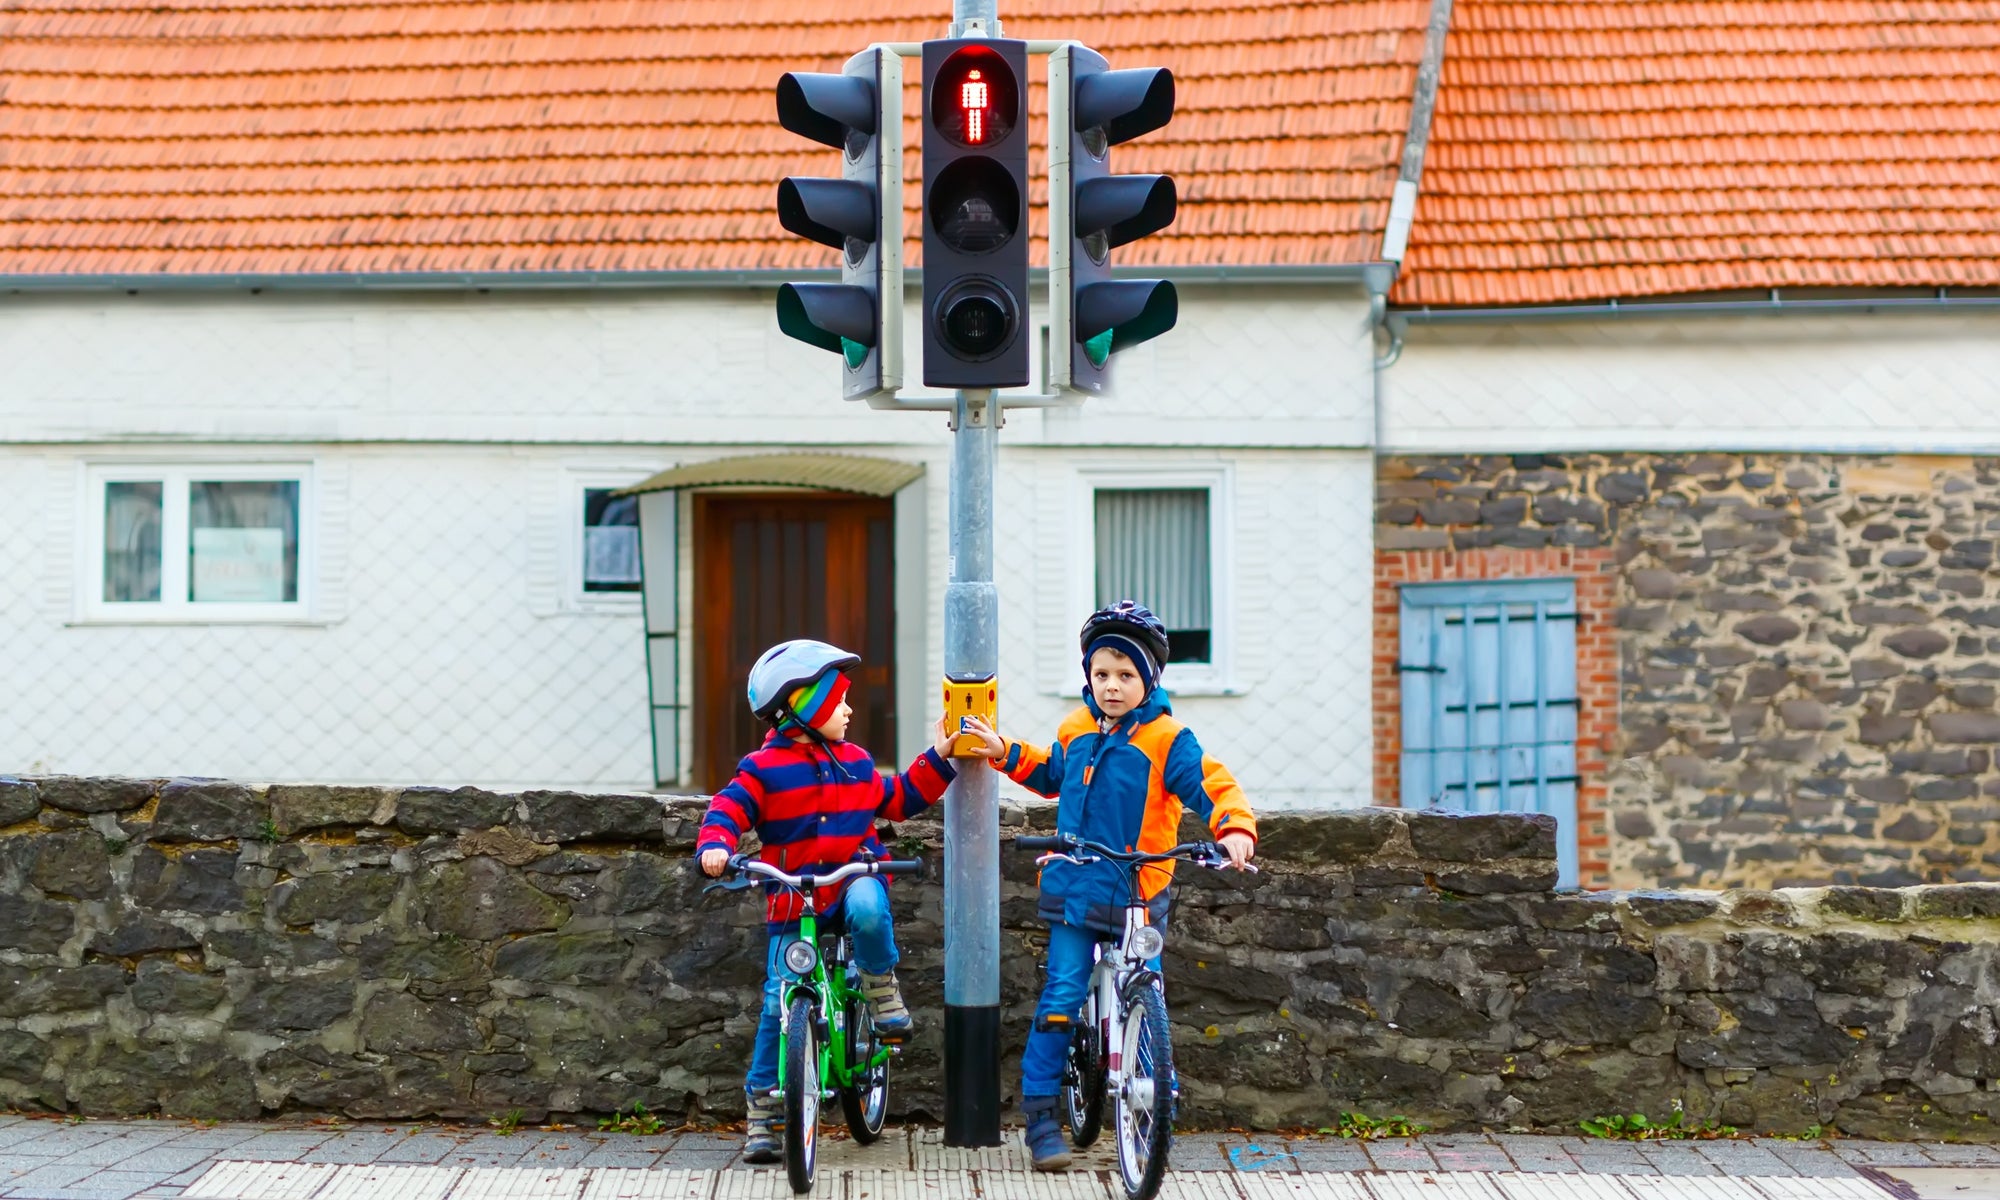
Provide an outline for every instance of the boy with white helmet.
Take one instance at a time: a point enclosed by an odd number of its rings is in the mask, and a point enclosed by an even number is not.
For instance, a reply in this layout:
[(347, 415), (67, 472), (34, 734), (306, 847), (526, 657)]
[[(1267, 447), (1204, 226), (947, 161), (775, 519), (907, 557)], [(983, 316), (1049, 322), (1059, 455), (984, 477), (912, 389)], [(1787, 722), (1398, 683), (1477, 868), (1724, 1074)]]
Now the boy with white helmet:
[[(875, 820), (903, 821), (935, 804), (955, 776), (944, 719), (939, 717), (934, 743), (902, 775), (880, 775), (867, 751), (845, 739), (852, 710), (846, 702), (850, 670), (860, 658), (823, 642), (794, 639), (771, 648), (755, 663), (748, 681), (748, 701), (755, 715), (773, 726), (761, 747), (740, 761), (736, 776), (713, 798), (702, 823), (696, 853), (704, 873), (719, 877), (743, 835), (755, 829), (760, 839), (759, 859), (791, 874), (832, 871), (867, 854), (888, 857), (876, 834)], [(844, 920), (865, 999), (877, 1030), (889, 1041), (907, 1036), (912, 1023), (894, 974), (898, 956), (883, 877), (864, 876), (839, 886), (816, 890), (817, 911), (833, 920)], [(755, 1163), (777, 1162), (782, 1107), (776, 1096), (780, 992), (787, 976), (781, 954), (798, 921), (802, 901), (792, 893), (769, 887), (767, 905), (768, 955), (761, 1018), (746, 1081), (748, 1116), (745, 1161)]]

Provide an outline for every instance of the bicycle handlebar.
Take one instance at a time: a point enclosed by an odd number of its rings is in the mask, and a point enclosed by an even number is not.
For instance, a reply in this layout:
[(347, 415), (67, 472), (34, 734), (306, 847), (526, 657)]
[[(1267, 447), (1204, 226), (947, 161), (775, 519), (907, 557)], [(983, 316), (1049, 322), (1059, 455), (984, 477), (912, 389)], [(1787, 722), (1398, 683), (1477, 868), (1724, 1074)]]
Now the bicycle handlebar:
[(742, 855), (733, 855), (727, 864), (740, 874), (760, 876), (795, 889), (802, 889), (809, 877), (815, 887), (833, 886), (847, 879), (863, 875), (911, 875), (921, 877), (927, 868), (922, 860), (887, 860), (851, 862), (825, 874), (813, 873), (809, 875), (790, 874), (768, 864)]
[(1068, 857), (1072, 851), (1081, 851), (1121, 863), (1144, 863), (1183, 859), (1201, 865), (1213, 866), (1228, 861), (1226, 853), (1213, 842), (1197, 842), (1180, 844), (1164, 852), (1150, 853), (1128, 852), (1072, 835), (1058, 833), (1050, 836), (1020, 835), (1013, 840), (1016, 849), (1049, 852)]

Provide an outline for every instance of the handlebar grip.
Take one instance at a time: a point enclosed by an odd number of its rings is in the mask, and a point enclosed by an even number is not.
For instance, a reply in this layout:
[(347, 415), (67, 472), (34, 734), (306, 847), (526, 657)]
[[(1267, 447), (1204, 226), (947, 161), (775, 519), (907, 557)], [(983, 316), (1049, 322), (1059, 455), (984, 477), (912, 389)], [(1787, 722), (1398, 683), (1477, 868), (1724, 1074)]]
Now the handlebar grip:
[(922, 860), (885, 860), (875, 863), (879, 872), (889, 874), (907, 874), (921, 879), (927, 875), (928, 864)]
[(1070, 848), (1070, 843), (1068, 839), (1059, 835), (1055, 836), (1039, 836), (1021, 835), (1014, 838), (1014, 845), (1017, 849), (1029, 851), (1062, 851)]

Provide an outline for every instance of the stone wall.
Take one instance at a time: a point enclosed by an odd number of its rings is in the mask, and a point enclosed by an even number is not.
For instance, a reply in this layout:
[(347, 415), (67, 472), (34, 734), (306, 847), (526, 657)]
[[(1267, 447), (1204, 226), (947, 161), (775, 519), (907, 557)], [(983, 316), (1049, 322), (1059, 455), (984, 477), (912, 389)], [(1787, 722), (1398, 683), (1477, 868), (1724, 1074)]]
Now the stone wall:
[(2000, 460), (1830, 456), (1604, 454), (1389, 458), (1379, 464), (1378, 560), (1415, 554), (1490, 555), (1502, 548), (1605, 547), (1615, 560), (1619, 671), (1618, 730), (1608, 771), (1611, 883), (1617, 886), (1903, 885), (2000, 879), (2000, 781), (1992, 749), (2000, 740), (2000, 572), (1993, 553), (2000, 524)]
[[(0, 1105), (66, 1111), (235, 1117), (312, 1109), (382, 1119), (602, 1113), (640, 1102), (665, 1113), (737, 1112), (763, 957), (761, 905), (737, 894), (703, 899), (688, 860), (701, 802), (644, 796), (240, 785), (223, 781), (0, 779)], [(1262, 874), (1186, 872), (1169, 933), (1169, 985), (1188, 1124), (1317, 1125), (1345, 1110), (1408, 1115), (1442, 1126), (1557, 1126), (1612, 1111), (1688, 1112), (1760, 1131), (1827, 1125), (1864, 1135), (1990, 1138), (2000, 1103), (2000, 886), (1637, 894), (1554, 892), (1553, 826), (1549, 819), (1369, 809), (1266, 817)], [(893, 888), (906, 985), (922, 1030), (896, 1068), (895, 1109), (937, 1116), (941, 1013), (940, 892), (932, 882)], [(1007, 1085), (1033, 1008), (1040, 938), (1026, 856), (1008, 854), (1003, 899)], [(937, 858), (937, 826), (911, 821), (891, 835), (897, 848)], [(1045, 827), (1052, 812), (1039, 806), (1008, 821)]]

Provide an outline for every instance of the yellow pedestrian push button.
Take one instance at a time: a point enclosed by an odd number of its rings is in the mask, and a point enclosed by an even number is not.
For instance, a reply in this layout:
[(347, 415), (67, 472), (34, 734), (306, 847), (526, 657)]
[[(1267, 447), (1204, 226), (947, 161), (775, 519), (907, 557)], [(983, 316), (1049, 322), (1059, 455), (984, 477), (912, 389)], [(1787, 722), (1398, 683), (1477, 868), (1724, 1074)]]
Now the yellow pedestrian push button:
[[(981, 718), (988, 726), (997, 730), (997, 677), (961, 681), (947, 677), (943, 683), (944, 710), (949, 728), (962, 729), (963, 717), (974, 716)], [(977, 736), (961, 732), (952, 743), (952, 757), (970, 756), (980, 747), (981, 741)]]

